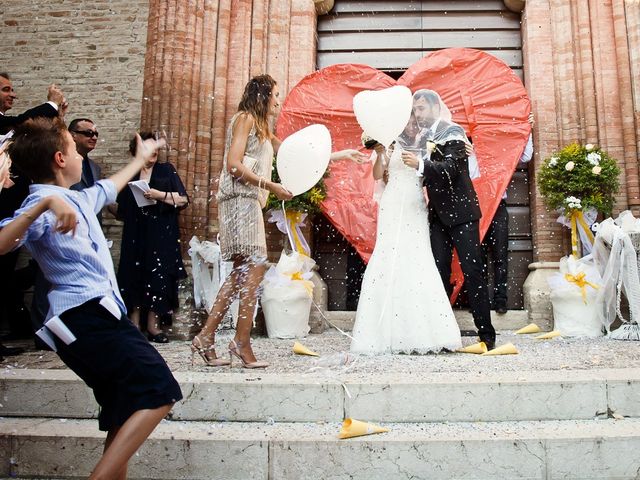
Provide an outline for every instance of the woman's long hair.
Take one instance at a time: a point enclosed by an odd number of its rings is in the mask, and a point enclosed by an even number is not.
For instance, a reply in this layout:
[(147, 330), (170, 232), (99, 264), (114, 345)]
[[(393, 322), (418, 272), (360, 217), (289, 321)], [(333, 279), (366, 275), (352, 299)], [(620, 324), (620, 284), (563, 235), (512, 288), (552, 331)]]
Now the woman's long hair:
[(254, 119), (258, 138), (262, 141), (270, 139), (271, 135), (270, 127), (268, 122), (269, 104), (271, 94), (276, 82), (269, 74), (264, 74), (252, 78), (246, 85), (244, 91), (242, 98), (238, 106), (238, 110), (251, 114)]

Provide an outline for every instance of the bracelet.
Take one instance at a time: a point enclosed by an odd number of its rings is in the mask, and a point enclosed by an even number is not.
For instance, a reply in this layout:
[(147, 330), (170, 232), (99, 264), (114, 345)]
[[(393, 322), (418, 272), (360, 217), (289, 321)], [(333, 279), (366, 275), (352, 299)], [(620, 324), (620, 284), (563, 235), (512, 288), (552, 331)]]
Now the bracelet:
[(266, 184), (266, 180), (262, 177), (259, 177), (258, 180), (258, 187), (259, 189), (263, 188), (263, 184)]

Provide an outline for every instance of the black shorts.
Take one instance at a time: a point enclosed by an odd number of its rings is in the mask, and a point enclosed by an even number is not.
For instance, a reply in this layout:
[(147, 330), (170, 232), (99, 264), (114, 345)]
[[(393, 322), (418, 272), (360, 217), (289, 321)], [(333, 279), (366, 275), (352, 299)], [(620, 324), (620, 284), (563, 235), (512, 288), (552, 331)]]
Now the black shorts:
[(108, 431), (121, 426), (135, 412), (142, 409), (152, 409), (177, 402), (183, 398), (180, 388), (162, 357), (125, 315), (119, 320), (99, 304), (99, 299), (95, 299), (69, 310), (60, 315), (61, 319), (78, 339), (67, 346), (54, 335), (59, 357), (72, 370), (91, 388), (100, 407), (99, 422), (99, 430)]

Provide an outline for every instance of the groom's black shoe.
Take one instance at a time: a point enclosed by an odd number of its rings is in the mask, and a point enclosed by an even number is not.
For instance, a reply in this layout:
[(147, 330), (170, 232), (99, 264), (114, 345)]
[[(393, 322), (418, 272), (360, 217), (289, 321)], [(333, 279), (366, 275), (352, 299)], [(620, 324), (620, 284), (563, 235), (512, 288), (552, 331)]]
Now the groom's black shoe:
[(502, 315), (506, 314), (507, 313), (507, 309), (506, 306), (497, 306), (496, 309), (496, 313)]
[(495, 347), (495, 338), (492, 339), (488, 338), (480, 338), (480, 341), (485, 343), (486, 346), (489, 351), (494, 349)]

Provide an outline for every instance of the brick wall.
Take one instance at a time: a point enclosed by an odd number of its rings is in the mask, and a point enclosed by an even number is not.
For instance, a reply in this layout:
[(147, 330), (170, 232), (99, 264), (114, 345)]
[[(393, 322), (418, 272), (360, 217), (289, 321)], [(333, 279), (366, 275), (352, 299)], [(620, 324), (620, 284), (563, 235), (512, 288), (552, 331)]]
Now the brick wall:
[[(46, 90), (49, 83), (57, 83), (63, 88), (70, 105), (66, 118), (67, 122), (78, 116), (93, 118), (100, 132), (98, 146), (91, 155), (100, 164), (107, 175), (128, 160), (127, 146), (131, 133), (137, 129), (140, 121), (144, 62), (147, 32), (148, 0), (48, 0), (44, 2), (20, 1), (2, 1), (0, 9), (0, 35), (3, 47), (0, 51), (0, 70), (10, 73), (18, 98), (10, 112), (16, 114), (46, 100)], [(115, 221), (107, 218), (106, 225), (109, 237), (118, 240), (120, 228)], [(113, 251), (117, 254), (119, 250), (117, 243)]]

